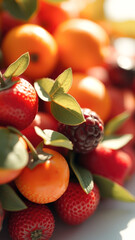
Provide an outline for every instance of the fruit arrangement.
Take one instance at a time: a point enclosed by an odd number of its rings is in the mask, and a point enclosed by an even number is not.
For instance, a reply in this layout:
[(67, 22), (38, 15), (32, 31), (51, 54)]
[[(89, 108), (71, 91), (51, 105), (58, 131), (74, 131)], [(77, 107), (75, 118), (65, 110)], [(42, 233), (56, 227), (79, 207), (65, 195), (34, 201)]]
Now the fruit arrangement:
[[(91, 12), (91, 18), (87, 16), (86, 6), (89, 2), (75, 1), (71, 0), (65, 1), (47, 1), (43, 0), (25, 1), (19, 2), (2, 0), (0, 4), (0, 23), (1, 27), (0, 54), (0, 228), (1, 234), (5, 225), (12, 240), (35, 240), (42, 239), (46, 240), (53, 239), (57, 218), (68, 225), (80, 225), (95, 214), (101, 202), (108, 199), (130, 202), (135, 202), (135, 196), (125, 188), (125, 184), (135, 173), (135, 54), (130, 55), (120, 52), (115, 44), (117, 39), (113, 39), (111, 34)], [(103, 11), (98, 14), (102, 17)], [(119, 42), (124, 40), (119, 37)]]

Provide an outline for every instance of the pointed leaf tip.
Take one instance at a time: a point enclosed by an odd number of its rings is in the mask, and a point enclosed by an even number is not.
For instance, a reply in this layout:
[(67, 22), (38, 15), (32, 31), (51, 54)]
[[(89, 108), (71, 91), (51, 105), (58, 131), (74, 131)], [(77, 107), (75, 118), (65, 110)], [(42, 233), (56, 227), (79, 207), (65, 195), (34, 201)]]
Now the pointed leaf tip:
[(41, 130), (40, 128), (36, 126), (35, 129), (35, 130), (37, 134), (38, 135), (44, 140), (44, 144), (47, 145), (62, 147), (72, 150), (73, 149), (73, 145), (72, 143), (67, 137), (60, 133), (56, 131), (54, 131), (50, 129)]
[(70, 88), (72, 84), (72, 70), (73, 69), (69, 68), (67, 69), (60, 74), (55, 80), (54, 84), (50, 92), (51, 97), (54, 98), (55, 96), (55, 94), (66, 93), (67, 93)]
[(81, 110), (80, 106), (76, 100), (75, 99), (75, 98), (70, 95), (65, 93), (60, 93), (62, 94), (57, 94), (55, 95), (53, 100), (51, 103), (51, 111), (53, 115), (58, 121), (68, 125), (77, 125), (83, 123), (85, 120)]
[(130, 193), (127, 189), (120, 185), (115, 182), (114, 182), (111, 180), (102, 176), (94, 174), (93, 177), (93, 178), (95, 182), (99, 188), (101, 196), (104, 198), (109, 198), (121, 201), (128, 202), (135, 202), (135, 196)]
[(70, 152), (69, 156), (70, 162), (70, 166), (74, 173), (80, 184), (80, 185), (86, 194), (89, 194), (93, 188), (94, 186), (93, 178), (92, 175), (89, 170), (86, 169), (81, 166), (76, 162), (78, 161), (75, 161), (75, 157), (73, 152)]
[(4, 77), (7, 78), (18, 76), (25, 72), (25, 71), (27, 68), (29, 64), (30, 58), (29, 53), (27, 52), (23, 54), (16, 60), (16, 61), (9, 65), (9, 66), (6, 70), (4, 74)]

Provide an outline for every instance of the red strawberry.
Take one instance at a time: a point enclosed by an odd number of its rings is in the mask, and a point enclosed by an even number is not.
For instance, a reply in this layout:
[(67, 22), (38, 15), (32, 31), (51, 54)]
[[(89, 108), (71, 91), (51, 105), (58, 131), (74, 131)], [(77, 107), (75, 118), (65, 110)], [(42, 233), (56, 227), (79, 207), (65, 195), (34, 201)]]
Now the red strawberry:
[(27, 204), (28, 208), (24, 210), (10, 213), (9, 217), (8, 226), (8, 230), (12, 240), (32, 240), (30, 239), (39, 240), (37, 239), (44, 240), (49, 240), (53, 233), (55, 225), (54, 218), (52, 213), (49, 208), (45, 205), (36, 204), (34, 203), (28, 202)]
[(18, 82), (13, 85), (13, 86), (1, 91), (0, 92), (0, 125), (3, 126), (11, 125), (21, 130), (27, 127), (33, 120), (38, 110), (38, 97), (36, 92), (33, 86), (27, 81), (22, 78), (17, 77), (13, 77), (12, 81), (19, 80)]
[(2, 224), (4, 219), (4, 214), (5, 216), (4, 211), (2, 207), (1, 202), (0, 205), (0, 232), (2, 228)]
[(76, 225), (81, 223), (83, 222), (91, 216), (95, 211), (99, 203), (100, 199), (100, 195), (99, 190), (96, 184), (94, 184), (94, 188), (92, 190), (89, 194), (86, 194), (81, 187), (79, 183), (70, 182), (68, 187), (65, 193), (54, 203), (55, 207), (56, 210), (61, 219), (68, 224), (72, 225)]
[(29, 139), (29, 140), (33, 145), (35, 148), (43, 139), (36, 134), (34, 127), (37, 126), (43, 130), (45, 129), (49, 129), (57, 131), (57, 125), (58, 125), (56, 120), (55, 120), (51, 114), (42, 112), (38, 112), (35, 117), (31, 124), (21, 132)]
[(106, 177), (116, 182), (121, 185), (123, 185), (125, 180), (127, 177), (130, 171), (132, 165), (132, 161), (129, 155), (124, 152), (125, 151), (119, 150), (114, 150), (104, 147), (101, 145), (88, 154), (82, 155), (79, 160), (81, 165), (86, 168), (92, 173), (94, 174), (98, 174), (102, 176)]

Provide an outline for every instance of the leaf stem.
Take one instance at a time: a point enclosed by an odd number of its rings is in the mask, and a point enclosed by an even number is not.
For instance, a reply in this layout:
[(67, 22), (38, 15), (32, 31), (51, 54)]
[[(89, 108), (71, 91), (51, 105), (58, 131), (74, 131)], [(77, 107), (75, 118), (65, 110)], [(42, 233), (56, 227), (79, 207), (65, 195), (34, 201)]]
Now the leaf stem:
[(0, 87), (2, 88), (6, 86), (6, 84), (4, 80), (3, 79), (1, 71), (0, 73)]
[(7, 128), (12, 131), (16, 133), (22, 137), (26, 142), (32, 154), (34, 159), (36, 160), (38, 158), (38, 154), (36, 150), (30, 141), (28, 140), (26, 136), (22, 134), (19, 130), (11, 126), (8, 126)]

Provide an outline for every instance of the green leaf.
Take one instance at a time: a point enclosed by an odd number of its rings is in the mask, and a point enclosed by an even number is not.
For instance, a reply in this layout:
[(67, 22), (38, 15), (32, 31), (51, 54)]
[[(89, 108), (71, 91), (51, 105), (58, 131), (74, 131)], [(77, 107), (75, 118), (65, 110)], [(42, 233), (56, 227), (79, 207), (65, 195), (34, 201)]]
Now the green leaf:
[(33, 14), (36, 11), (37, 7), (38, 0), (34, 0), (30, 1), (26, 0), (18, 0), (20, 1), (14, 0), (3, 0), (2, 7), (6, 10), (12, 15), (16, 18), (18, 19), (25, 20), (27, 21)]
[(103, 146), (111, 149), (115, 149), (116, 150), (121, 148), (127, 144), (133, 137), (133, 135), (131, 134), (126, 134), (122, 135), (115, 135), (105, 136), (102, 142), (101, 143)]
[(25, 53), (22, 55), (14, 62), (8, 67), (4, 74), (4, 75), (5, 78), (9, 78), (13, 76), (17, 76), (21, 75), (25, 71), (29, 64), (30, 59), (29, 54), (27, 51), (26, 53)]
[(38, 164), (41, 164), (50, 159), (52, 159), (50, 158), (54, 155), (45, 152), (41, 147), (40, 149), (41, 145), (38, 145), (37, 149), (35, 150), (37, 150), (37, 154), (35, 155), (33, 155), (33, 152), (30, 152), (29, 155), (29, 162), (27, 166), (29, 166), (27, 167), (31, 169), (35, 168)]
[(51, 111), (54, 116), (58, 121), (68, 125), (77, 125), (83, 123), (85, 120), (81, 110), (80, 106), (76, 100), (70, 95), (65, 93), (61, 94), (63, 93), (59, 94), (56, 94), (55, 97), (51, 103)]
[(120, 127), (121, 127), (124, 122), (130, 117), (130, 113), (126, 111), (116, 116), (109, 121), (107, 123), (105, 126), (104, 134), (107, 136), (108, 135), (110, 135), (116, 132), (119, 128)]
[(122, 186), (110, 180), (109, 179), (102, 176), (96, 175), (94, 173), (93, 177), (94, 181), (97, 185), (99, 187), (100, 193), (103, 198), (110, 198), (121, 201), (130, 202), (135, 202), (135, 196), (134, 196), (126, 189)]
[(86, 169), (78, 165), (80, 164), (77, 164), (77, 161), (75, 161), (73, 153), (72, 152), (69, 156), (70, 160), (70, 166), (78, 180), (80, 184), (80, 185), (84, 191), (84, 192), (88, 194), (90, 193), (94, 186), (93, 178), (92, 175), (89, 170)]
[(34, 84), (35, 89), (40, 99), (47, 102), (51, 101), (51, 97), (50, 94), (51, 88), (52, 88), (54, 84), (54, 80), (53, 80), (49, 78), (42, 78), (42, 79), (35, 81)]
[(18, 211), (26, 209), (27, 207), (20, 197), (19, 197), (13, 189), (12, 187), (7, 184), (2, 184), (4, 185), (0, 185), (0, 201), (2, 204), (3, 209), (5, 209), (7, 211)]
[(50, 92), (51, 97), (54, 98), (54, 95), (57, 94), (63, 93), (67, 93), (70, 88), (72, 84), (72, 72), (71, 68), (68, 68), (57, 77), (52, 88)]
[(72, 143), (67, 137), (60, 133), (49, 129), (42, 130), (38, 127), (35, 127), (35, 130), (37, 134), (38, 135), (42, 138), (43, 138), (45, 146), (46, 145), (50, 145), (54, 146), (63, 147), (71, 150), (73, 149), (73, 145)]
[(11, 169), (18, 169), (22, 168), (26, 166), (28, 162), (28, 153), (23, 143), (19, 140), (19, 136), (17, 134), (13, 133), (9, 130), (6, 128), (0, 128), (0, 137), (1, 141), (0, 146), (0, 168)]

